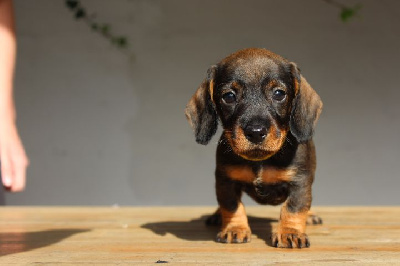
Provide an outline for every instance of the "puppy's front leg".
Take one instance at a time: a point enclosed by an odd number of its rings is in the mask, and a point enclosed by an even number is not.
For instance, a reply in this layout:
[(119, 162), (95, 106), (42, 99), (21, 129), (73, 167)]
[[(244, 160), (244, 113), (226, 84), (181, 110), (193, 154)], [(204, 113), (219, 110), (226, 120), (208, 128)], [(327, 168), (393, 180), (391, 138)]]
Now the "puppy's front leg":
[(245, 211), (244, 206), (241, 201), (241, 195), (242, 193), (239, 185), (227, 179), (216, 181), (217, 198), (219, 205), (219, 212), (221, 216), (222, 220), (222, 224), (221, 231), (217, 235), (216, 241), (223, 243), (243, 243), (250, 242), (251, 238), (251, 232), (250, 228), (248, 224), (247, 216)]
[(311, 203), (311, 187), (303, 187), (295, 186), (290, 195), (282, 207), (278, 226), (275, 232), (272, 236), (272, 245), (281, 248), (300, 248), (309, 247), (310, 243), (305, 232), (307, 218)]

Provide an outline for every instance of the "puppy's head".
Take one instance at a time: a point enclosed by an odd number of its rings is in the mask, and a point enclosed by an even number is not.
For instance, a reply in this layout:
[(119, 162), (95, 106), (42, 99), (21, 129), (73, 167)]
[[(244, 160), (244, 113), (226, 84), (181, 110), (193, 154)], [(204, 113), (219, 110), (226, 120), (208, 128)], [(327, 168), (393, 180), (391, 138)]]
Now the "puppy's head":
[(312, 138), (315, 125), (322, 108), (322, 102), (316, 93), (301, 75), (296, 65), (279, 56), (265, 49), (244, 49), (229, 56), (216, 65), (209, 68), (207, 76), (189, 102), (186, 108), (186, 115), (195, 132), (197, 143), (207, 144), (216, 131), (218, 116), (223, 126), (225, 136), (234, 152), (247, 160), (265, 160), (280, 150), (289, 132), (301, 143)]

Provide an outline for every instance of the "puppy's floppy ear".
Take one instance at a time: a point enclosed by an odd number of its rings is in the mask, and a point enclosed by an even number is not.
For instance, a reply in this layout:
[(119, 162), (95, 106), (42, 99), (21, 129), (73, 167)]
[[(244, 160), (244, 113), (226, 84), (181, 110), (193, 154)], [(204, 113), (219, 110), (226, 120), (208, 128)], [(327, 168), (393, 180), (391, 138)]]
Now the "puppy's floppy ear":
[(293, 101), (293, 105), (290, 120), (290, 131), (296, 138), (300, 143), (311, 139), (313, 135), (315, 126), (321, 112), (323, 104), (320, 98), (303, 76), (300, 73), (300, 71), (294, 63), (291, 63), (295, 91), (296, 95)]
[(205, 145), (209, 142), (212, 137), (216, 132), (218, 123), (216, 110), (212, 98), (214, 86), (214, 81), (216, 66), (212, 66), (208, 71), (207, 78), (202, 82), (200, 86), (192, 97), (189, 101), (186, 107), (185, 112), (187, 118), (195, 133), (196, 141), (201, 144)]

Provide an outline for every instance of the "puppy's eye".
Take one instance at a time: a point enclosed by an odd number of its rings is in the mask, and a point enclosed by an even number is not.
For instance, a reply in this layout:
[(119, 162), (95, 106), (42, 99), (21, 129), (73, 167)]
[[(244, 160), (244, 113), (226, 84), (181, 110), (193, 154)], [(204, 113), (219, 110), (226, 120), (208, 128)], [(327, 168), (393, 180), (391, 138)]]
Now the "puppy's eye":
[(236, 95), (232, 92), (227, 92), (222, 95), (222, 100), (223, 98), (224, 103), (229, 104), (231, 104), (235, 102), (236, 100)]
[(273, 99), (277, 101), (283, 101), (286, 97), (286, 92), (284, 90), (280, 89), (276, 89), (273, 93)]

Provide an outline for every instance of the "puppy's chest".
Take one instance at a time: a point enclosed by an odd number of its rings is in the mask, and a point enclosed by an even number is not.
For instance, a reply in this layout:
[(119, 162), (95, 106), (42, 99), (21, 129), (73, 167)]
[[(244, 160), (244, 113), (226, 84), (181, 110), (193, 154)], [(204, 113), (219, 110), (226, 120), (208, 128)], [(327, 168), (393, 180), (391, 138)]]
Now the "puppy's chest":
[(274, 184), (284, 182), (291, 182), (296, 174), (296, 171), (292, 168), (286, 168), (282, 169), (271, 166), (262, 166), (258, 167), (242, 166), (226, 166), (226, 172), (227, 176), (233, 180), (247, 183), (270, 184)]

